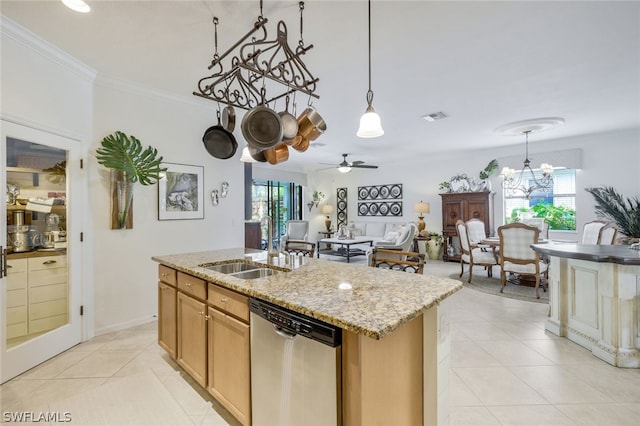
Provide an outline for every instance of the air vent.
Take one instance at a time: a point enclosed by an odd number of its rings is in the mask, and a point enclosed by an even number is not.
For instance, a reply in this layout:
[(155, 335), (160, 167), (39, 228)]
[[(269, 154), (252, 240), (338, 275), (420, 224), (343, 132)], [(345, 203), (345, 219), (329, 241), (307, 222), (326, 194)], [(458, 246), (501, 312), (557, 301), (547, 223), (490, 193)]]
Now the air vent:
[(431, 122), (443, 119), (447, 117), (447, 115), (442, 112), (437, 112), (433, 113), (422, 116), (422, 118), (426, 120)]

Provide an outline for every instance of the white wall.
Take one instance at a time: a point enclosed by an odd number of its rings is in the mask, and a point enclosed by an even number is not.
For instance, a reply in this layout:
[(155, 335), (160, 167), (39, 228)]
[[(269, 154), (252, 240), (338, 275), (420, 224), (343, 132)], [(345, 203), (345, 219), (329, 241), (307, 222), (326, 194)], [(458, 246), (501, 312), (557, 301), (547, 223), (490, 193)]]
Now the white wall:
[[(243, 162), (239, 162), (240, 148), (233, 158), (225, 160), (216, 159), (207, 153), (201, 140), (205, 130), (214, 124), (215, 104), (206, 100), (170, 97), (99, 77), (96, 83), (94, 103), (94, 131), (90, 146), (89, 173), (90, 200), (95, 224), (94, 228), (96, 324), (97, 333), (148, 320), (157, 312), (156, 280), (158, 264), (151, 260), (151, 256), (206, 250), (227, 247), (242, 247), (244, 243), (244, 180)], [(158, 221), (157, 185), (149, 186), (136, 185), (134, 196), (134, 227), (129, 230), (110, 230), (109, 171), (95, 162), (94, 154), (102, 138), (118, 130), (137, 136), (144, 146), (151, 145), (157, 148), (165, 162), (204, 166), (204, 219)], [(214, 188), (220, 190), (222, 181), (230, 182), (230, 193), (214, 207), (209, 195)]]
[[(524, 157), (524, 145), (518, 145), (501, 149), (483, 150), (430, 157), (394, 166), (382, 166), (375, 170), (361, 170), (353, 169), (350, 173), (342, 174), (334, 170), (310, 173), (308, 181), (310, 191), (319, 190), (329, 195), (327, 202), (335, 205), (336, 189), (340, 187), (348, 187), (348, 220), (417, 221), (417, 215), (413, 210), (414, 203), (422, 200), (431, 204), (431, 212), (424, 217), (428, 229), (438, 232), (442, 230), (441, 198), (438, 189), (438, 184), (459, 173), (475, 176), (493, 159), (513, 155)], [(590, 186), (608, 185), (614, 187), (625, 196), (631, 197), (640, 195), (640, 128), (621, 131), (530, 143), (530, 157), (559, 166), (552, 156), (547, 156), (543, 153), (571, 149), (581, 149), (583, 168), (578, 171), (576, 179), (576, 203), (577, 233), (564, 233), (556, 238), (577, 239), (584, 223), (596, 218), (593, 197), (583, 189)], [(357, 186), (403, 183), (403, 216), (399, 218), (389, 217), (362, 217), (357, 215)], [(492, 176), (491, 181), (495, 197), (496, 227), (504, 223), (500, 182), (499, 176)], [(324, 216), (315, 208), (309, 216), (312, 235), (324, 228)], [(332, 218), (335, 224), (335, 213)]]

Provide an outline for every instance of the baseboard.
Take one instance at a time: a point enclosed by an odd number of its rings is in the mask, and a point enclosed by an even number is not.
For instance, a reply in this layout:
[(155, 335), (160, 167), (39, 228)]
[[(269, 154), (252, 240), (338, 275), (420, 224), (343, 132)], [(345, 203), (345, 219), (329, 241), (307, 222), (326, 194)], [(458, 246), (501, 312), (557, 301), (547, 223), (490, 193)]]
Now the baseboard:
[(139, 318), (124, 322), (103, 327), (95, 330), (95, 336), (98, 336), (109, 333), (124, 330), (133, 327), (149, 323), (157, 320), (157, 316), (155, 315), (149, 317)]

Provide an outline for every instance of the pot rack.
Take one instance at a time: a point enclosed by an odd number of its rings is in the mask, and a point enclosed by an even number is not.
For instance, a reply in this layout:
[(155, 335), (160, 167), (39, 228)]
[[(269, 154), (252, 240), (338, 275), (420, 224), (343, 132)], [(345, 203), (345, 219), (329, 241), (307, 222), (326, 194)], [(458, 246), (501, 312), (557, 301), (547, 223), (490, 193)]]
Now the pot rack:
[[(215, 52), (209, 70), (213, 69), (214, 73), (199, 80), (198, 91), (193, 91), (194, 95), (247, 110), (265, 104), (299, 91), (313, 98), (320, 99), (315, 93), (319, 79), (313, 76), (300, 57), (313, 48), (313, 44), (306, 46), (303, 39), (303, 18), (304, 2), (299, 1), (300, 21), (300, 39), (295, 50), (290, 48), (287, 41), (287, 28), (284, 21), (279, 21), (277, 27), (277, 37), (269, 41), (266, 26), (269, 20), (262, 16), (262, 0), (260, 0), (260, 14), (250, 31), (229, 48), (222, 55), (218, 55), (217, 27), (219, 18), (213, 17), (215, 32)], [(270, 87), (284, 87), (281, 91), (277, 89), (277, 94), (267, 97), (266, 79), (279, 83)], [(224, 67), (223, 60), (239, 47), (237, 52)], [(261, 36), (257, 38), (254, 34), (261, 32)], [(250, 42), (245, 42), (249, 37), (253, 37)]]

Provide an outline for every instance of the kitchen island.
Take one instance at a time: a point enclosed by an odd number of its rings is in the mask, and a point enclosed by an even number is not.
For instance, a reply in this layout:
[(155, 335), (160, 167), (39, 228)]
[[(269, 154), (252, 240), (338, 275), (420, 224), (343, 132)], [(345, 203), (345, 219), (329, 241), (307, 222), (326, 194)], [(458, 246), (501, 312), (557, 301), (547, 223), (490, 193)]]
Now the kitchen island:
[[(342, 328), (341, 367), (341, 388), (339, 424), (350, 425), (430, 425), (447, 423), (447, 384), (450, 362), (449, 305), (447, 298), (462, 287), (462, 282), (450, 279), (392, 271), (319, 259), (304, 258), (303, 264), (286, 265), (283, 257), (274, 260), (271, 266), (284, 272), (256, 279), (242, 279), (206, 268), (208, 264), (238, 260), (259, 264), (267, 263), (266, 252), (240, 248), (152, 257), (161, 266), (160, 278), (172, 270), (209, 284), (209, 289), (218, 288), (240, 295), (257, 298)], [(245, 424), (250, 424), (250, 415), (245, 414)], [(198, 299), (205, 302), (208, 295), (202, 294)], [(178, 297), (181, 288), (178, 283)]]
[(562, 336), (590, 350), (597, 357), (617, 367), (640, 368), (640, 251), (632, 249), (627, 245), (538, 244), (531, 247), (536, 251), (550, 258), (549, 277), (550, 303), (551, 313), (546, 325), (547, 330), (557, 335)]

